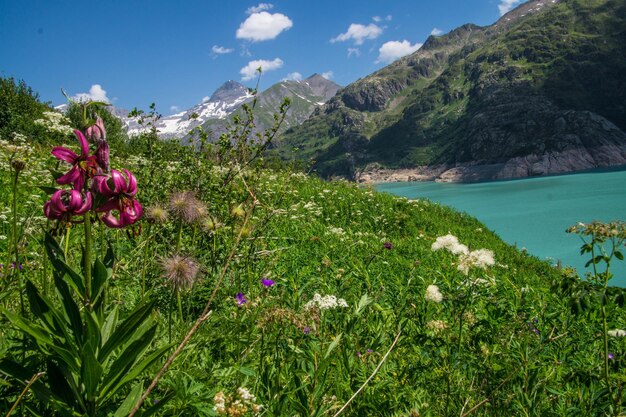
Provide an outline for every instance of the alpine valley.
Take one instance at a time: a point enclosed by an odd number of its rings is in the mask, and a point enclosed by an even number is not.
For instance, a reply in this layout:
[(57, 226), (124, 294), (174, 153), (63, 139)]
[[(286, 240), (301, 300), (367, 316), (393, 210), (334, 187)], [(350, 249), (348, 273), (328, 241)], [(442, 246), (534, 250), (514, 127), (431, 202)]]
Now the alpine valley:
[(529, 177), (626, 164), (626, 3), (622, 0), (532, 0), (507, 13), (491, 26), (464, 25), (442, 36), (430, 36), (419, 50), (342, 89), (301, 125), (288, 128), (275, 150), (282, 158), (312, 161), (317, 172), (324, 177), (341, 177), (363, 181), (404, 181), (409, 180), (472, 181)]

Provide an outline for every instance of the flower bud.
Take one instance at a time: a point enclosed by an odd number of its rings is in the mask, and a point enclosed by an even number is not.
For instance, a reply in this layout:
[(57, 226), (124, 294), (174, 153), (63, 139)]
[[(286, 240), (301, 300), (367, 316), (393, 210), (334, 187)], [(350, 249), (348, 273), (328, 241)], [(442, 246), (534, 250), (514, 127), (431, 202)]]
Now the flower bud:
[(102, 118), (98, 117), (96, 123), (86, 129), (85, 134), (92, 142), (96, 142), (102, 140), (106, 140), (106, 131), (104, 126), (104, 122)]
[(19, 173), (20, 172), (25, 169), (26, 165), (26, 162), (22, 160), (18, 159), (11, 161), (11, 165), (15, 171)]

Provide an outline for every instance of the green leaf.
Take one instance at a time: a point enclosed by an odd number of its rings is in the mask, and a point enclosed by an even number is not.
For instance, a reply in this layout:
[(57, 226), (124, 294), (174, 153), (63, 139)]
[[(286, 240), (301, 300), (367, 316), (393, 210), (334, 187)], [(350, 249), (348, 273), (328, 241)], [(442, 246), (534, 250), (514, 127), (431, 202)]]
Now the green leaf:
[(54, 340), (50, 337), (49, 333), (40, 327), (29, 321), (17, 315), (3, 309), (3, 313), (12, 324), (16, 327), (32, 337), (33, 337), (39, 346), (42, 347), (46, 345), (51, 346), (55, 344)]
[(324, 359), (328, 358), (328, 357), (335, 348), (336, 348), (342, 337), (342, 333), (339, 333), (334, 339), (329, 346), (324, 356)]
[(109, 313), (105, 320), (103, 325), (101, 329), (101, 343), (105, 344), (109, 339), (114, 329), (117, 325), (118, 321), (118, 306), (116, 305)]
[(44, 242), (45, 247), (49, 258), (55, 270), (55, 274), (58, 274), (62, 277), (65, 273), (70, 277), (69, 284), (82, 298), (84, 296), (85, 292), (83, 277), (77, 273), (65, 263), (65, 259), (63, 251), (55, 240), (49, 233), (47, 233)]
[(94, 267), (92, 273), (92, 303), (95, 303), (102, 291), (109, 277), (109, 271), (100, 259), (96, 259), (94, 263)]
[(50, 388), (56, 398), (60, 401), (68, 404), (68, 409), (74, 409), (76, 412), (78, 407), (79, 408), (86, 411), (84, 400), (76, 383), (76, 379), (78, 379), (78, 374), (71, 371), (65, 367), (56, 363), (55, 361), (49, 360), (47, 363), (47, 372), (48, 380), (53, 382), (50, 386)]
[[(0, 359), (0, 373), (15, 379), (22, 385), (25, 386), (30, 379), (37, 373), (37, 369), (27, 369), (22, 365), (8, 358)], [(30, 390), (35, 393), (35, 394), (40, 401), (47, 403), (51, 401), (52, 393), (39, 379), (31, 385)]]
[(131, 372), (131, 369), (137, 360), (149, 346), (156, 334), (157, 325), (155, 324), (139, 338), (128, 346), (116, 359), (112, 364), (102, 382), (103, 388), (100, 393), (100, 399), (103, 400), (116, 393), (124, 384), (122, 381), (130, 382), (129, 375), (135, 375), (137, 371)]
[(67, 316), (69, 320), (76, 345), (80, 348), (83, 344), (83, 325), (80, 314), (80, 310), (71, 295), (68, 286), (64, 280), (58, 276), (56, 274), (54, 278), (58, 296), (65, 310)]
[(254, 369), (241, 366), (243, 367), (239, 367), (238, 371), (242, 374), (247, 376), (254, 377), (256, 376), (256, 373)]
[(102, 363), (110, 353), (127, 342), (143, 322), (149, 317), (155, 302), (154, 300), (138, 305), (135, 309), (119, 326), (108, 339), (97, 356)]
[(91, 402), (97, 397), (97, 390), (103, 371), (101, 364), (96, 360), (95, 349), (92, 345), (92, 341), (88, 340), (84, 346), (82, 353), (81, 376), (82, 383), (83, 383), (87, 400)]
[[(45, 329), (49, 334), (61, 336), (66, 340), (72, 340), (72, 336), (68, 331), (67, 321), (61, 312), (48, 300), (40, 295), (35, 286), (27, 279), (26, 286), (26, 291), (32, 311), (36, 318), (40, 319), (42, 324), (47, 328)], [(77, 353), (79, 349), (70, 349)]]
[(41, 189), (43, 191), (48, 195), (51, 195), (55, 193), (58, 189), (54, 187), (44, 186), (38, 186), (37, 188)]
[(143, 392), (143, 384), (139, 383), (131, 389), (129, 394), (124, 401), (120, 406), (115, 413), (113, 417), (125, 417), (129, 415), (132, 410), (134, 406), (140, 399)]
[(109, 243), (107, 251), (105, 255), (104, 260), (103, 262), (107, 269), (112, 270), (112, 269), (114, 265), (115, 257), (112, 245)]
[(623, 254), (619, 251), (615, 251), (614, 254), (616, 258), (620, 260), (624, 260), (624, 258)]
[(171, 343), (153, 352), (141, 361), (136, 364), (129, 372), (125, 373), (123, 377), (117, 384), (113, 389), (112, 392), (118, 391), (117, 389), (122, 387), (136, 378), (150, 366), (155, 362), (159, 360), (167, 351), (175, 345), (175, 343)]
[(358, 316), (362, 314), (363, 310), (375, 300), (366, 294), (363, 294), (358, 303), (355, 314)]
[(85, 343), (90, 343), (95, 352), (100, 348), (101, 342), (101, 330), (100, 326), (97, 321), (97, 318), (94, 313), (86, 310), (83, 312), (85, 321), (87, 325), (85, 337)]

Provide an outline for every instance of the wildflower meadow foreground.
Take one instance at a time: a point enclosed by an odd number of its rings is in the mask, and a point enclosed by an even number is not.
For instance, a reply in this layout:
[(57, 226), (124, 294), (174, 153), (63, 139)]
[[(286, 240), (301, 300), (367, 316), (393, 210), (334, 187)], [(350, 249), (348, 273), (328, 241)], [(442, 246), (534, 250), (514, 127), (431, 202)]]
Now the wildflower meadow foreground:
[(594, 275), (580, 279), (572, 269), (551, 266), (504, 243), (475, 219), (428, 201), (397, 198), (343, 181), (327, 182), (265, 159), (286, 107), (276, 116), (274, 128), (254, 134), (252, 111), (237, 118), (217, 143), (209, 143), (201, 131), (195, 147), (157, 139), (148, 114), (141, 115), (147, 126), (145, 134), (126, 140), (108, 140), (115, 127), (102, 103), (73, 103), (68, 118), (55, 112), (37, 122), (42, 136), (1, 138), (0, 265), (0, 409), (4, 415), (43, 416), (558, 416), (623, 415), (626, 353), (624, 291), (610, 286), (612, 263), (621, 261), (626, 229), (625, 223), (574, 225), (570, 232), (579, 234)]

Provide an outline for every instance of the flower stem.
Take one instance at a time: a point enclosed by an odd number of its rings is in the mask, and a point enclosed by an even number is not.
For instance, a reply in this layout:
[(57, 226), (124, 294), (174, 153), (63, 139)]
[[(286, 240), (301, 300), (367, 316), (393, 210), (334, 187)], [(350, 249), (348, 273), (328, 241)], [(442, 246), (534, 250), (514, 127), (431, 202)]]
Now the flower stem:
[(85, 241), (84, 246), (83, 267), (83, 271), (85, 282), (85, 291), (84, 300), (86, 305), (90, 305), (91, 289), (91, 256), (92, 244), (91, 227), (90, 212), (86, 212), (84, 216), (84, 223)]
[(12, 187), (12, 236), (14, 255), (14, 264), (13, 273), (17, 274), (18, 292), (19, 290), (21, 312), (23, 316), (25, 314), (22, 279), (20, 272), (19, 253), (19, 241), (17, 229), (17, 198), (18, 186), (19, 170), (15, 169), (15, 172)]
[(182, 237), (183, 222), (180, 220), (179, 221), (179, 225), (177, 234), (176, 249), (175, 253), (177, 253), (178, 254), (180, 252)]

